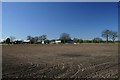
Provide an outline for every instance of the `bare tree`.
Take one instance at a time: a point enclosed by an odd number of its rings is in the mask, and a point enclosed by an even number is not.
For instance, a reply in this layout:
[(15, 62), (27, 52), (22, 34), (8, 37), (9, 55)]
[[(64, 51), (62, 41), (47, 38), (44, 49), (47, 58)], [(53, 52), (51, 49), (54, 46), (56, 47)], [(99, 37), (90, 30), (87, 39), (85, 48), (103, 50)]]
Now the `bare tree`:
[(98, 37), (97, 37), (93, 39), (93, 42), (98, 43), (102, 42), (102, 39)]
[(30, 40), (30, 43), (37, 43), (38, 41), (42, 41), (40, 42), (47, 40), (47, 35), (43, 35), (39, 36), (31, 37), (33, 36), (27, 36), (27, 40)]
[(102, 37), (105, 38), (106, 38), (106, 42), (108, 43), (108, 40), (110, 35), (112, 31), (107, 29), (103, 31), (102, 32)]
[(113, 41), (113, 43), (118, 36), (118, 33), (116, 32), (111, 32), (110, 37)]
[(10, 36), (10, 42), (13, 42), (16, 38), (14, 36)]
[(47, 35), (42, 35), (42, 40), (46, 40), (47, 39)]
[(33, 43), (33, 37), (29, 35), (28, 37), (27, 35), (27, 40), (30, 40), (30, 43)]
[(8, 44), (10, 44), (10, 38), (7, 38), (5, 42)]
[(37, 38), (42, 41), (43, 40), (47, 40), (47, 35), (42, 35)]
[(27, 35), (27, 40), (31, 40), (32, 38), (33, 37), (29, 35), (28, 37)]
[(67, 41), (71, 40), (71, 38), (69, 34), (67, 33), (61, 33), (60, 38), (60, 40), (63, 42), (61, 43), (66, 43)]
[(34, 43), (38, 43), (37, 42), (39, 38), (40, 37), (36, 36), (34, 38)]
[(79, 38), (75, 38), (73, 39), (74, 43), (79, 43), (80, 41), (80, 39)]

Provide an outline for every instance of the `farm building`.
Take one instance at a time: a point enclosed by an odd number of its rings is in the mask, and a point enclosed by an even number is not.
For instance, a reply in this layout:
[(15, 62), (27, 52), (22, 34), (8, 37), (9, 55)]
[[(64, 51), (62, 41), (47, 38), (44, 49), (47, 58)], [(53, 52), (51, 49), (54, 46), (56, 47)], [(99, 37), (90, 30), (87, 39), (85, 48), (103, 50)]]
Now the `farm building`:
[(17, 41), (19, 40), (12, 42), (15, 44), (23, 44), (23, 41)]
[(57, 44), (61, 43), (61, 40), (51, 40), (50, 44)]
[(56, 45), (57, 44), (61, 43), (61, 40), (55, 40)]
[(30, 42), (30, 40), (23, 40), (23, 43), (29, 44)]
[(4, 42), (5, 40), (4, 39), (0, 39), (0, 43)]
[(20, 39), (15, 39), (15, 41), (14, 39), (12, 43), (15, 44), (22, 44), (24, 42)]
[(45, 44), (45, 42), (46, 41), (42, 40), (42, 44)]

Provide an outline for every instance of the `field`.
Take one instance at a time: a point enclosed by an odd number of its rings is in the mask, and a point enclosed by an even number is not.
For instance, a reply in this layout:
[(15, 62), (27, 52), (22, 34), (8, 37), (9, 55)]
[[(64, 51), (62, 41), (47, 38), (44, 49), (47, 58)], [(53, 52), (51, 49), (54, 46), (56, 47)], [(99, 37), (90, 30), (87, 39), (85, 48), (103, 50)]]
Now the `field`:
[(3, 65), (2, 77), (5, 78), (48, 78), (117, 78), (118, 76), (118, 45), (116, 44), (104, 44), (100, 43), (102, 44), (58, 44), (40, 45), (3, 45), (2, 48), (3, 52), (2, 53), (2, 58), (3, 62), (2, 67)]

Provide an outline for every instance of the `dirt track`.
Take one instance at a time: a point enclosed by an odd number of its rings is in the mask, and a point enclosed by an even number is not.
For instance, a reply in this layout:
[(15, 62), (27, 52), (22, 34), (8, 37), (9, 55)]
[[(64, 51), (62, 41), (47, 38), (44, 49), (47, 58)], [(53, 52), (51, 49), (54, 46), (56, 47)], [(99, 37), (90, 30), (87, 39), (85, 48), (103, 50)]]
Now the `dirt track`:
[(78, 44), (74, 45), (70, 44), (61, 45), (57, 45), (53, 44), (55, 45), (4, 45), (2, 55), (3, 53), (3, 72), (2, 77), (5, 78), (40, 78), (44, 77), (45, 78), (117, 78), (118, 72), (118, 45), (116, 44)]

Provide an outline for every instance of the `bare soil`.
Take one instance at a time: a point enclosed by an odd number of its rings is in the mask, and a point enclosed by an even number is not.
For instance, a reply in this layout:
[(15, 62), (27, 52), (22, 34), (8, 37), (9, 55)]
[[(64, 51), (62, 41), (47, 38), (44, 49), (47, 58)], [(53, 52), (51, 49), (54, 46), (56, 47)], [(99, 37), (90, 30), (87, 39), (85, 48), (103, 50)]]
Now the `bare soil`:
[(26, 45), (22, 44), (24, 45), (3, 45), (2, 48), (2, 62), (3, 60), (2, 67), (2, 77), (5, 78), (117, 78), (118, 76), (118, 45), (116, 44), (59, 44), (37, 45)]

